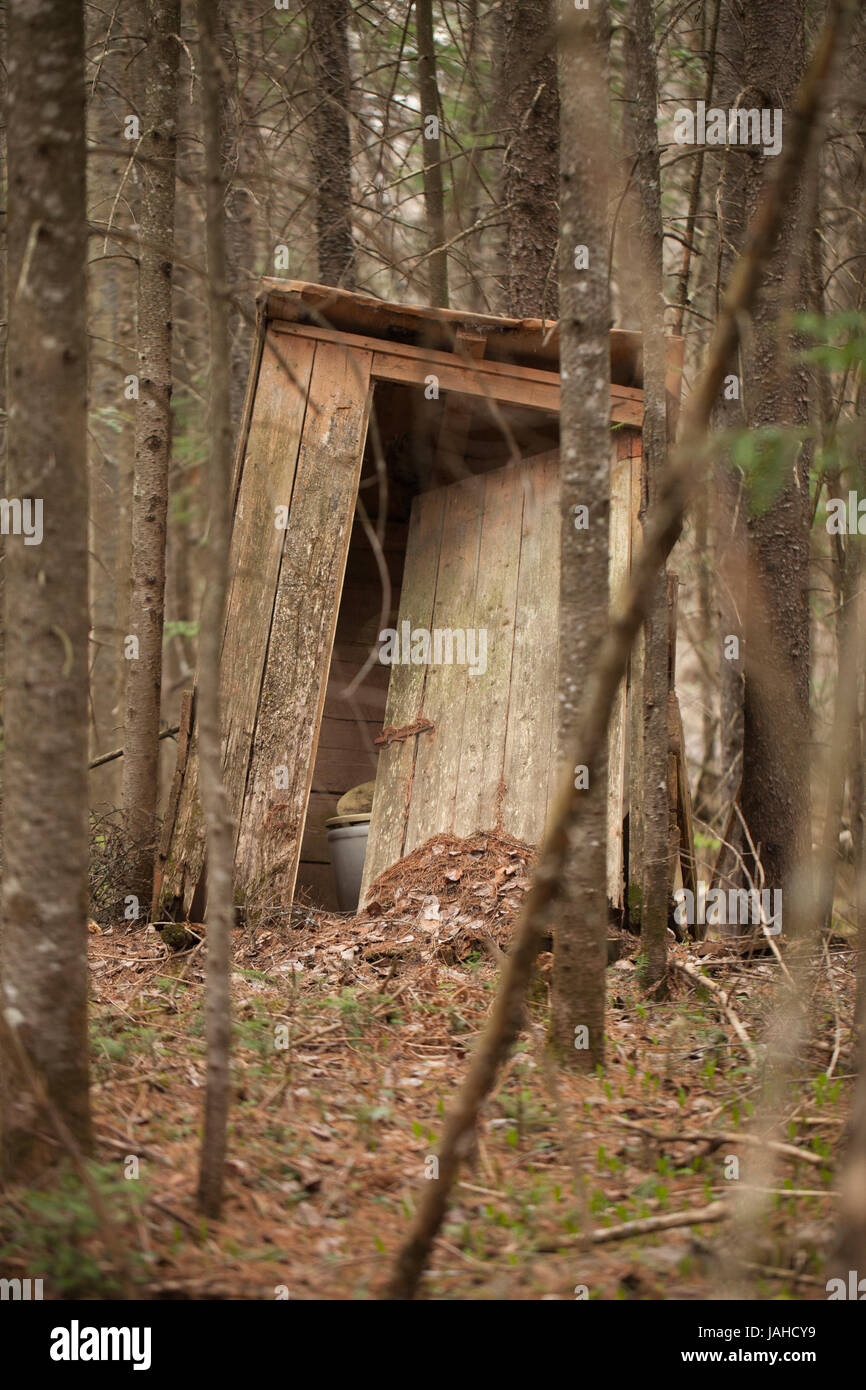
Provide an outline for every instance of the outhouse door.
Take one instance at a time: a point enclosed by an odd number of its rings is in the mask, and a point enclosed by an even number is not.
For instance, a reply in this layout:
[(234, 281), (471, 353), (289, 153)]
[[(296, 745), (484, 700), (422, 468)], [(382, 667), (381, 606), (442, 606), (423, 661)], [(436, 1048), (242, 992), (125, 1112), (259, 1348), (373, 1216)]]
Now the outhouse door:
[[(560, 495), (557, 450), (417, 495), (412, 509), (398, 623), (391, 644), (392, 669), (384, 724), (398, 733), (423, 720), (434, 726), (386, 744), (380, 754), (361, 900), (378, 874), (436, 833), (467, 836), (477, 830), (499, 830), (533, 844), (540, 840), (556, 779), (556, 710), (560, 553)], [(609, 877), (621, 875), (622, 762), (619, 732), (611, 744), (611, 825)], [(613, 464), (612, 553), (622, 563), (619, 532), (629, 535), (629, 461)]]

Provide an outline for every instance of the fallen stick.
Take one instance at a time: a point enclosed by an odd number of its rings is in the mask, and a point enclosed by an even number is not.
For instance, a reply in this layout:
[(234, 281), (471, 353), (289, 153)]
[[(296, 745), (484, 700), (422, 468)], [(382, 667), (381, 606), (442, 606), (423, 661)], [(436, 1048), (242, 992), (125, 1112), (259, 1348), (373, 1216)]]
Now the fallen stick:
[[(712, 1223), (725, 1219), (730, 1214), (730, 1206), (727, 1202), (717, 1201), (700, 1208), (692, 1208), (682, 1212), (668, 1213), (633, 1220), (614, 1227), (596, 1229), (587, 1237), (590, 1244), (604, 1244), (637, 1236), (687, 1226)], [(534, 1246), (538, 1252), (551, 1252), (584, 1242), (587, 1238), (578, 1233), (555, 1240), (546, 1241)]]
[(753, 1145), (804, 1162), (816, 1167), (827, 1167), (827, 1159), (787, 1142), (774, 1140), (761, 1136), (733, 1131), (716, 1131), (715, 1133), (682, 1131), (669, 1133), (659, 1133), (644, 1125), (621, 1116), (615, 1116), (616, 1123), (640, 1132), (651, 1138), (665, 1142), (703, 1142)]
[(669, 967), (684, 974), (692, 980), (702, 984), (719, 1003), (753, 1064), (757, 1059), (754, 1047), (743, 1024), (729, 1002), (729, 996), (717, 983), (706, 976), (690, 962), (685, 962), (670, 958)]
[[(740, 328), (754, 302), (765, 262), (772, 251), (807, 152), (840, 29), (842, 0), (832, 0), (812, 61), (796, 95), (784, 148), (749, 229), (746, 247), (734, 270), (701, 373), (680, 417), (680, 441), (663, 469), (657, 504), (652, 508), (624, 595), (611, 611), (610, 623), (587, 687), (574, 746), (565, 766), (585, 765), (591, 778), (606, 738), (613, 701), (625, 672), (634, 640), (646, 619), (658, 572), (682, 532), (687, 505), (700, 472), (696, 461), (703, 456), (711, 417), (740, 336)], [(546, 925), (547, 912), (557, 895), (573, 829), (582, 808), (571, 773), (562, 778), (552, 805), (533, 878), (518, 915), (513, 941), (491, 1012), (445, 1127), (438, 1157), (438, 1178), (425, 1182), (409, 1234), (398, 1254), (383, 1296), (390, 1299), (412, 1299), (446, 1212), (461, 1160), (470, 1153), (479, 1111), (522, 1025), (525, 998)]]

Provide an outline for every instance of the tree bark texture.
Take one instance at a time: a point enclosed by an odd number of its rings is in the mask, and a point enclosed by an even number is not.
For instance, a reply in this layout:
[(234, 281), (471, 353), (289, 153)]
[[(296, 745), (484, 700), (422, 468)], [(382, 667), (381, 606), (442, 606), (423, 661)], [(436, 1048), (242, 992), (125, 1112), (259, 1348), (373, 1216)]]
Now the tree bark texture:
[(438, 124), (441, 117), (441, 106), (437, 83), (432, 10), (432, 0), (415, 0), (417, 46), (418, 50), (418, 77), (423, 131), (422, 148), (424, 171), (423, 177), (429, 241), (429, 275), (431, 302), (438, 307), (448, 307), (449, 299), (442, 164), (442, 145)]
[(16, 0), (8, 10), (9, 98), (9, 406), (7, 496), (42, 504), (42, 543), (26, 544), (22, 533), (6, 537), (6, 663), (2, 1003), (4, 1018), (44, 1088), (44, 1101), (33, 1096), (17, 1061), (18, 1047), (8, 1047), (2, 1068), (4, 1160), (18, 1174), (47, 1160), (38, 1133), (54, 1133), (53, 1112), (82, 1148), (90, 1139), (87, 1037), (87, 776), (88, 600), (86, 422), (86, 250), (84, 59), (83, 8), (75, 2), (59, 7)]
[(500, 87), (505, 149), (503, 168), (503, 197), (506, 225), (506, 313), (520, 317), (542, 316), (557, 319), (559, 311), (556, 253), (559, 231), (559, 90), (556, 53), (556, 0), (505, 0), (502, 19), (503, 45), (500, 72)]
[[(809, 623), (809, 455), (801, 449), (786, 478), (781, 493), (767, 509), (749, 520), (750, 578), (747, 603), (765, 609), (775, 646), (767, 651), (747, 651), (744, 705), (742, 811), (762, 861), (767, 887), (789, 889), (797, 862), (804, 862), (810, 845), (809, 735), (810, 628)], [(792, 359), (796, 343), (784, 325), (789, 312), (807, 305), (807, 248), (801, 227), (802, 183), (793, 193), (791, 212), (774, 253), (744, 341), (741, 386), (749, 430), (772, 424), (804, 426), (808, 419), (808, 376), (806, 368)], [(783, 110), (783, 141), (794, 91), (803, 71), (805, 14), (802, 0), (748, 0), (742, 5), (744, 106)], [(758, 202), (769, 159), (753, 153), (745, 156), (744, 196), (747, 216), (751, 217)], [(762, 701), (757, 682), (748, 675), (751, 661), (772, 666), (771, 679), (785, 693), (781, 707)]]
[(311, 13), (313, 53), (317, 79), (316, 105), (314, 110), (312, 159), (317, 192), (317, 224), (319, 273), (322, 284), (354, 289), (355, 251), (352, 228), (351, 144), (349, 119), (351, 83), (347, 35), (348, 19), (348, 0), (314, 0)]
[[(653, 0), (633, 0), (626, 38), (626, 60), (629, 77), (631, 141), (639, 203), (638, 236), (640, 266), (639, 301), (643, 351), (643, 407), (642, 450), (644, 489), (640, 508), (641, 522), (656, 499), (660, 474), (667, 453), (667, 430), (660, 164), (657, 132), (658, 82), (656, 66)], [(632, 680), (632, 696), (640, 701), (643, 726), (638, 780), (632, 779), (632, 805), (639, 798), (643, 817), (640, 918), (645, 981), (659, 997), (667, 973), (667, 930), (672, 876), (668, 776), (669, 730), (668, 724), (669, 662), (667, 584), (664, 567), (657, 576), (649, 614), (640, 642), (639, 681)], [(629, 880), (636, 879), (630, 865)]]
[[(233, 918), (232, 863), (233, 833), (221, 778), (220, 657), (226, 601), (231, 517), (232, 426), (230, 412), (230, 357), (224, 203), (225, 169), (220, 140), (220, 116), (224, 100), (217, 19), (209, 0), (197, 0), (196, 11), (200, 46), (203, 140), (205, 157), (207, 266), (210, 343), (210, 421), (208, 574), (201, 634), (198, 696), (199, 774), (207, 842), (207, 955), (206, 1006), (207, 1076), (198, 1199), (205, 1216), (218, 1219), (222, 1202), (229, 1104), (231, 1023), (230, 967)], [(272, 524), (271, 517), (263, 517), (262, 525)]]
[(143, 0), (140, 17), (147, 27), (149, 69), (146, 87), (140, 165), (142, 182), (138, 290), (138, 356), (139, 396), (135, 410), (135, 468), (132, 511), (131, 591), (128, 635), (138, 640), (137, 655), (127, 660), (122, 797), (125, 827), (133, 851), (129, 892), (149, 905), (152, 889), (158, 793), (159, 735), (165, 594), (167, 514), (172, 433), (172, 267), (173, 263), (180, 8), (177, 0)]
[[(577, 12), (564, 0), (561, 4), (560, 89), (561, 93), (560, 170), (560, 355), (562, 390), (560, 421), (561, 523), (561, 568), (559, 654), (559, 744), (563, 757), (573, 747), (583, 687), (607, 625), (609, 594), (610, 422), (610, 314), (607, 266), (608, 83), (609, 19), (606, 3), (595, 3), (590, 12)], [(570, 817), (566, 825), (569, 848), (556, 917), (553, 992), (552, 1043), (562, 1062), (590, 1069), (603, 1061), (607, 919), (606, 878), (606, 752), (600, 752), (588, 787), (577, 794), (582, 813), (578, 827)]]

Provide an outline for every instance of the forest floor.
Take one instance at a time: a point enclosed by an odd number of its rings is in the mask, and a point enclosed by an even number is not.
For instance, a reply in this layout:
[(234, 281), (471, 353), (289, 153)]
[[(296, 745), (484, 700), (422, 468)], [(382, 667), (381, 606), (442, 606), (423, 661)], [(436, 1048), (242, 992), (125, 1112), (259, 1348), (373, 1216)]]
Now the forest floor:
[[(224, 1217), (209, 1224), (196, 1212), (195, 1197), (205, 1078), (203, 942), (174, 955), (152, 928), (106, 927), (91, 934), (93, 1099), (96, 1145), (85, 1188), (73, 1168), (38, 1189), (9, 1188), (0, 1202), (0, 1274), (43, 1277), (46, 1297), (365, 1299), (379, 1294), (409, 1221), (474, 1041), (483, 1025), (499, 980), (498, 946), (483, 950), (472, 915), (423, 889), (376, 906), (380, 916), (345, 918), (295, 908), (288, 926), (235, 932), (233, 1093)], [(766, 1034), (784, 966), (773, 954), (741, 959), (729, 941), (672, 946), (672, 960), (691, 964), (727, 992), (742, 1035), (709, 988), (674, 968), (668, 1000), (648, 1003), (639, 985), (633, 950), (608, 969), (608, 1042), (605, 1074), (584, 1076), (552, 1067), (546, 1045), (552, 956), (541, 955), (524, 1032), (484, 1109), (474, 1161), (464, 1170), (422, 1291), (430, 1299), (707, 1299), (739, 1293), (756, 1298), (826, 1299), (824, 1263), (834, 1230), (834, 1185), (852, 1081), (855, 956), (843, 945), (831, 946), (805, 968), (809, 1039), (793, 1065), (774, 1152), (756, 1138)], [(624, 1233), (624, 1223), (666, 1216), (683, 1224), (649, 1233)], [(505, 847), (516, 868), (495, 887), (497, 905), (522, 875), (526, 859)], [(718, 1202), (736, 1205), (736, 1224), (718, 1217)]]

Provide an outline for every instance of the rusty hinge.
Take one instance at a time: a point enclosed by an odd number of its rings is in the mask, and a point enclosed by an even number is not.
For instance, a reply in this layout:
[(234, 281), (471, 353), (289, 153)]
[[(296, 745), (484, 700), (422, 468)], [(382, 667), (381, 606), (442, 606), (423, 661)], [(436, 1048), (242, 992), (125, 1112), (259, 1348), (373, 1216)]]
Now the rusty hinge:
[(432, 720), (421, 718), (410, 724), (400, 728), (395, 728), (391, 725), (384, 728), (381, 735), (374, 739), (374, 744), (384, 747), (396, 742), (405, 740), (423, 732), (434, 732), (436, 727)]

